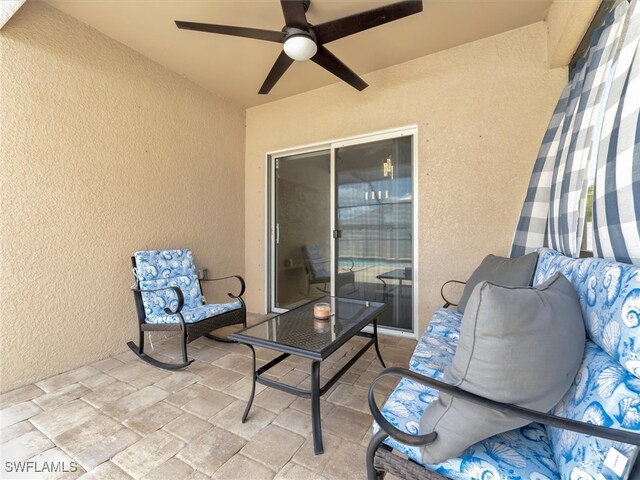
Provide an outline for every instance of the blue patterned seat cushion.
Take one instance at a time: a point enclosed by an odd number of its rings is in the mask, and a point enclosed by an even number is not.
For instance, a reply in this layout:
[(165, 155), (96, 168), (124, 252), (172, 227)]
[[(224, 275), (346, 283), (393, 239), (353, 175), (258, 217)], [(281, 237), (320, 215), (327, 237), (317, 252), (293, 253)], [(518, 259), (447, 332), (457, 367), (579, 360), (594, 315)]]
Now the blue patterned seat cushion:
[[(494, 436), (470, 447), (458, 457), (436, 465), (424, 464), (418, 447), (409, 447), (390, 438), (386, 439), (384, 443), (426, 467), (452, 479), (535, 479), (555, 479), (559, 477), (544, 427), (537, 424), (533, 424)], [(427, 376), (441, 380), (444, 368), (451, 363), (459, 337), (461, 314), (444, 309), (438, 309), (435, 314), (427, 330), (418, 343), (411, 360), (410, 369)], [(419, 421), (428, 404), (437, 399), (438, 395), (437, 391), (408, 379), (402, 379), (381, 410), (386, 419), (397, 428), (415, 435), (419, 433)], [(373, 433), (380, 428), (374, 423)]]
[[(558, 271), (562, 272), (573, 284), (578, 293), (588, 336), (593, 342), (587, 342), (584, 360), (574, 383), (562, 401), (552, 410), (553, 414), (605, 426), (640, 432), (640, 342), (638, 338), (640, 318), (640, 267), (592, 258), (572, 259), (549, 249), (539, 249), (539, 258), (534, 284), (541, 283)], [(564, 478), (595, 478), (602, 473), (604, 460), (611, 446), (629, 458), (635, 453), (636, 448), (604, 440), (549, 428), (549, 434), (556, 461)]]
[[(207, 304), (194, 308), (189, 309), (183, 308), (182, 312), (181, 312), (186, 323), (195, 323), (206, 319), (215, 316), (235, 310), (241, 309), (243, 306), (240, 300), (235, 301), (222, 304)], [(148, 323), (156, 324), (173, 323), (179, 323), (179, 319), (177, 315), (172, 315), (163, 314), (159, 315), (150, 315), (144, 320)]]
[(184, 297), (184, 305), (181, 312), (186, 323), (195, 323), (211, 317), (242, 308), (243, 304), (238, 300), (222, 304), (204, 304), (204, 299), (197, 276), (192, 251), (188, 249), (181, 250), (164, 250), (142, 251), (135, 253), (136, 267), (135, 273), (140, 290), (155, 290), (147, 292), (142, 292), (142, 297), (147, 323), (157, 324), (170, 323), (179, 323), (179, 317), (175, 315), (166, 315), (165, 307), (175, 311), (178, 305), (178, 298), (172, 286), (179, 287)]

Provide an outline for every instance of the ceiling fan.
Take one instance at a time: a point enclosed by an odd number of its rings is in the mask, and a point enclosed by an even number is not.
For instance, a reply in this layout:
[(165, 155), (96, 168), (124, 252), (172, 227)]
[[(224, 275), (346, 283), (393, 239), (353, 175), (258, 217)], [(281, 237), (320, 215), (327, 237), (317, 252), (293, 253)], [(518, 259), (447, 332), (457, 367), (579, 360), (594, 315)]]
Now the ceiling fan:
[(368, 84), (323, 46), (332, 41), (387, 23), (422, 11), (422, 0), (405, 0), (317, 25), (310, 25), (305, 17), (311, 0), (280, 0), (286, 24), (282, 31), (275, 31), (252, 28), (181, 21), (175, 21), (177, 27), (182, 29), (237, 36), (279, 43), (283, 43), (283, 50), (276, 60), (260, 89), (258, 94), (268, 94), (275, 84), (295, 60), (302, 61), (310, 59), (361, 92)]

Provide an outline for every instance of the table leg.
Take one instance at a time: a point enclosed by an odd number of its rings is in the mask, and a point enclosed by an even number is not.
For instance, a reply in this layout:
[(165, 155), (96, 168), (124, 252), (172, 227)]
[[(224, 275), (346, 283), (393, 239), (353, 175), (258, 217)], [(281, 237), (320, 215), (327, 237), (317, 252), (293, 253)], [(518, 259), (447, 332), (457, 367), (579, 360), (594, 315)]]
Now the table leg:
[(247, 345), (252, 351), (253, 362), (252, 383), (252, 387), (250, 396), (246, 407), (242, 417), (242, 423), (245, 423), (251, 407), (255, 394), (255, 389), (257, 376), (256, 367), (256, 355), (253, 346)]
[(321, 425), (320, 402), (320, 362), (317, 361), (312, 362), (311, 383), (311, 406), (312, 426), (314, 446), (315, 455), (323, 453), (323, 445)]
[(379, 349), (377, 331), (377, 317), (373, 322), (373, 333), (374, 345), (376, 353), (380, 361), (383, 368), (387, 368), (381, 356), (380, 350)]

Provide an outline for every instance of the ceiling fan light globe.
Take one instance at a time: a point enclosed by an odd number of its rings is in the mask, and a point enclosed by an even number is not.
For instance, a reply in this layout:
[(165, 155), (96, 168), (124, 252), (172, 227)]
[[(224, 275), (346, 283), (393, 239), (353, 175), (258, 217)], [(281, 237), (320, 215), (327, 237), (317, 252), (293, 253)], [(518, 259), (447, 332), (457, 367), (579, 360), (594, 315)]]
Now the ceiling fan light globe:
[(317, 50), (317, 45), (310, 37), (303, 35), (296, 35), (288, 38), (284, 43), (284, 51), (291, 59), (298, 61), (303, 61), (308, 60), (316, 54)]

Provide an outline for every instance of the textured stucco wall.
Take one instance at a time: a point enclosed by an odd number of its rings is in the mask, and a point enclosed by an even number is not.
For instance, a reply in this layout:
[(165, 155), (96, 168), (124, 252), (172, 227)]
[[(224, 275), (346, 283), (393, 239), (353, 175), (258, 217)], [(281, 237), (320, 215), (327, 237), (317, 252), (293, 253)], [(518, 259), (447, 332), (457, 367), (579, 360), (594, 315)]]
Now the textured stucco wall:
[(547, 70), (546, 24), (542, 22), (415, 60), (364, 76), (370, 87), (360, 93), (341, 83), (247, 110), (246, 155), (246, 277), (254, 287), (247, 297), (250, 310), (259, 311), (265, 308), (264, 278), (265, 218), (265, 152), (413, 124), (418, 124), (419, 148), (419, 261), (420, 329), (424, 328), (434, 308), (441, 303), (438, 292), (442, 282), (452, 278), (466, 279), (486, 253), (507, 254), (537, 151), (551, 114), (566, 80), (566, 69)]
[(129, 256), (139, 249), (192, 247), (198, 264), (209, 269), (211, 275), (244, 271), (244, 109), (226, 102), (72, 18), (40, 2), (28, 2), (0, 32), (0, 92), (1, 96), (0, 219), (0, 392), (126, 350), (125, 341), (137, 339)]
[(569, 64), (586, 31), (601, 3), (601, 0), (554, 0), (545, 19), (548, 29), (548, 66), (552, 68), (563, 67)]

